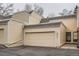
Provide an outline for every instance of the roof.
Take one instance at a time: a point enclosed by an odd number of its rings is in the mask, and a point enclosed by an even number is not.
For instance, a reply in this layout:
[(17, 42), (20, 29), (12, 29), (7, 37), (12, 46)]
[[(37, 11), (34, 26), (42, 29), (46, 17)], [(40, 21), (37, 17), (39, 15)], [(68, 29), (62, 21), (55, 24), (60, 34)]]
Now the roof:
[(45, 18), (41, 19), (40, 23), (47, 22), (49, 22), (49, 20), (54, 20), (66, 18), (76, 17), (76, 15), (75, 14), (71, 14), (71, 15), (59, 16), (55, 17)]
[(6, 19), (4, 20), (0, 20), (0, 24), (6, 24), (9, 20), (10, 19)]
[(26, 13), (30, 15), (34, 12), (35, 13), (43, 18), (43, 16), (38, 14), (36, 11), (33, 10), (29, 12), (25, 11), (21, 11), (14, 13), (14, 15), (20, 13)]
[(12, 18), (13, 15), (10, 15), (5, 17), (3, 18), (6, 19)]
[(10, 20), (8, 19), (3, 19), (5, 20), (0, 20), (0, 22), (6, 22)]
[(0, 19), (3, 19), (4, 18), (1, 14), (0, 17)]
[(30, 14), (34, 11), (33, 10), (29, 12), (25, 11), (20, 11), (13, 14), (24, 13), (22, 12)]
[(47, 19), (51, 20), (60, 19), (67, 18), (76, 17), (76, 15), (74, 13), (73, 15), (69, 15), (61, 16), (50, 18)]
[(33, 10), (28, 13), (30, 14), (34, 11)]
[(7, 19), (11, 18), (12, 16), (13, 15), (5, 16), (0, 15), (0, 20)]
[(24, 25), (24, 27), (28, 27), (37, 26), (49, 25), (58, 25), (63, 24), (66, 29), (66, 26), (61, 22), (55, 22), (53, 23), (44, 23), (38, 24), (28, 25)]

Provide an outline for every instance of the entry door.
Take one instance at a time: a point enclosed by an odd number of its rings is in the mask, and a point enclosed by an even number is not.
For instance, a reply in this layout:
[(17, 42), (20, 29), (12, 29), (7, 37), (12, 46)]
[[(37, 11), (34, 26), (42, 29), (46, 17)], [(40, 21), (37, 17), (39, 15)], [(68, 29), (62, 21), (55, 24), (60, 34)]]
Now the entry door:
[(71, 42), (71, 32), (66, 32), (66, 42)]

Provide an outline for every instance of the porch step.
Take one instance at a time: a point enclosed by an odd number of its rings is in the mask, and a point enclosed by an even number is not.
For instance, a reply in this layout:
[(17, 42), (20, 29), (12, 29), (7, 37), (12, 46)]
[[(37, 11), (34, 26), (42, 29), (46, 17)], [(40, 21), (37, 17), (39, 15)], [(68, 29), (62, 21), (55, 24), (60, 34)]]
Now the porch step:
[(8, 48), (4, 45), (2, 44), (0, 44), (0, 45), (0, 49)]

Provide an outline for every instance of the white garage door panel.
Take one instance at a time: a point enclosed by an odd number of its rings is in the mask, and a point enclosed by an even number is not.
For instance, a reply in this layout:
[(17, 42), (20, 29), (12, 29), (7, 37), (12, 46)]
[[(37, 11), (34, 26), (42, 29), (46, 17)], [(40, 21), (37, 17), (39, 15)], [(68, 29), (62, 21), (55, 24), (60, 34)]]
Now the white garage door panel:
[(0, 29), (0, 44), (3, 44), (4, 42), (4, 30), (2, 29)]
[(55, 47), (55, 33), (53, 32), (42, 32), (40, 33), (26, 33), (25, 36), (25, 40), (24, 41), (25, 45), (38, 46), (42, 46)]

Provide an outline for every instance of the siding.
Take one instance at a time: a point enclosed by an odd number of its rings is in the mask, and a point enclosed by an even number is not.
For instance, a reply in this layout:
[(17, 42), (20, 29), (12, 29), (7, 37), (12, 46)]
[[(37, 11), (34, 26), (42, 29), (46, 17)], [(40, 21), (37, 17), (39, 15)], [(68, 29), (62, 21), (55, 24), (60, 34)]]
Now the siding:
[(31, 12), (33, 13), (29, 16), (29, 24), (39, 24), (41, 20), (42, 17), (36, 13), (35, 12)]
[(69, 17), (71, 18), (66, 18), (55, 20), (50, 20), (50, 22), (55, 22), (62, 21), (67, 28), (66, 32), (67, 31), (68, 32), (72, 32), (77, 31), (77, 19), (74, 17)]
[(66, 43), (66, 28), (61, 24), (60, 36), (60, 46)]
[[(24, 40), (23, 39), (23, 24), (20, 23), (12, 20), (11, 19), (8, 23), (8, 34), (7, 32), (8, 36), (8, 41), (7, 45), (9, 46), (14, 43), (15, 43), (15, 45), (16, 46), (23, 45), (23, 43), (16, 44), (20, 41)], [(17, 43), (16, 43), (14, 42), (18, 42)]]
[(25, 12), (17, 12), (19, 13), (15, 13), (12, 17), (13, 20), (16, 20), (26, 24), (30, 23), (29, 22), (29, 14)]

